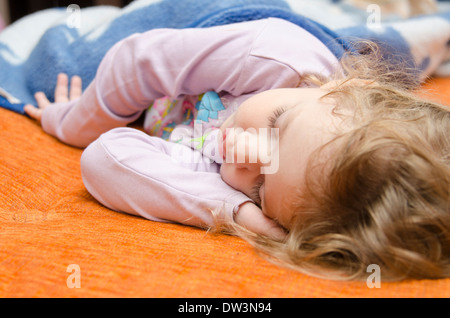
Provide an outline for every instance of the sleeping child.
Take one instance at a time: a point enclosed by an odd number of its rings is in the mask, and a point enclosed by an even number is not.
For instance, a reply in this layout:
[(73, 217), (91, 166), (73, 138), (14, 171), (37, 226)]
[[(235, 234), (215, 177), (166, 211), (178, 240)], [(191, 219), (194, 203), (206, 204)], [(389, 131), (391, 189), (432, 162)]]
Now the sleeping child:
[[(87, 190), (102, 204), (113, 210), (141, 216), (153, 221), (174, 222), (241, 236), (274, 261), (309, 274), (336, 279), (365, 279), (368, 264), (379, 264), (385, 280), (450, 277), (450, 110), (444, 106), (421, 99), (413, 93), (416, 82), (408, 70), (386, 63), (374, 43), (361, 43), (363, 54), (350, 53), (338, 60), (321, 41), (302, 28), (283, 19), (269, 18), (260, 20), (199, 29), (157, 29), (128, 37), (112, 47), (103, 59), (91, 84), (82, 93), (81, 78), (74, 76), (70, 81), (66, 74), (58, 75), (54, 104), (41, 92), (36, 93), (37, 107), (26, 105), (25, 112), (39, 122), (47, 133), (70, 145), (85, 148), (81, 160), (82, 177)], [(127, 127), (145, 114), (144, 130)]]

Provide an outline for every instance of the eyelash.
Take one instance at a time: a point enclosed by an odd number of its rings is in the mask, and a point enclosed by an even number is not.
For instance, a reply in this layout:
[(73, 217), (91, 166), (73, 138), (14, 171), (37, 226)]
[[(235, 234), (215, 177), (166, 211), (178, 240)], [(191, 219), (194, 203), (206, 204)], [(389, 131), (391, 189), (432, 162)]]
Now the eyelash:
[(286, 110), (284, 107), (279, 107), (275, 109), (273, 113), (269, 118), (269, 126), (270, 128), (274, 128), (277, 120)]

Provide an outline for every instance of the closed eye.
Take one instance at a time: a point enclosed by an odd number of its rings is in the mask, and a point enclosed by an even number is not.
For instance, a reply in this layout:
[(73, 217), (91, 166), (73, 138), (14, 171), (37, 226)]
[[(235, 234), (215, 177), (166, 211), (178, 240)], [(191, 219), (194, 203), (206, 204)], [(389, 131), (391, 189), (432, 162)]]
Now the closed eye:
[(276, 124), (276, 123), (278, 119), (286, 110), (286, 108), (284, 107), (277, 107), (269, 118), (269, 128), (275, 128)]

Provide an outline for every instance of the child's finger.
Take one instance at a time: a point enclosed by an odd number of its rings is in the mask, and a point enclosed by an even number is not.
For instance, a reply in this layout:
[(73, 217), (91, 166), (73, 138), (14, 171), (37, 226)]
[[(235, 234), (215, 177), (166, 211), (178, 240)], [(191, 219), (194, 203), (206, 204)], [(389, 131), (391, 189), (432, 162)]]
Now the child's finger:
[(82, 94), (82, 81), (81, 77), (77, 76), (73, 76), (71, 79), (70, 91), (69, 95), (69, 99), (72, 100), (77, 98), (81, 96)]
[(65, 73), (60, 73), (59, 75), (58, 73), (57, 81), (55, 89), (55, 101), (56, 103), (63, 102), (67, 102), (68, 100), (68, 77)]
[(286, 233), (282, 227), (278, 225), (275, 221), (265, 216), (259, 208), (254, 204), (250, 202), (247, 202), (241, 205), (237, 213), (234, 217), (235, 221), (240, 225), (255, 233), (262, 234), (270, 237), (275, 240), (282, 241), (286, 237)]
[(46, 95), (42, 92), (36, 92), (34, 96), (36, 100), (39, 107), (39, 108), (43, 109), (47, 107), (47, 106), (51, 104), (49, 100), (47, 99)]
[(37, 108), (32, 105), (28, 104), (24, 106), (24, 110), (27, 115), (32, 118), (38, 121), (39, 122), (41, 121), (42, 113), (42, 109)]

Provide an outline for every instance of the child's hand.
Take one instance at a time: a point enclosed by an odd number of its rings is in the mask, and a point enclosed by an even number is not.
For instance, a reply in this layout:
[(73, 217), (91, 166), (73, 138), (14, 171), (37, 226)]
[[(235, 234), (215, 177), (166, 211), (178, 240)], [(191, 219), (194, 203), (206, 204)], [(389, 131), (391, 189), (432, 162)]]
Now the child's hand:
[(256, 233), (268, 236), (276, 240), (280, 241), (284, 239), (286, 235), (285, 230), (273, 220), (265, 216), (260, 208), (251, 202), (247, 202), (241, 205), (235, 217), (235, 222), (249, 230)]
[[(69, 90), (69, 80), (67, 74), (62, 73), (57, 76), (57, 82), (55, 90), (55, 103), (61, 103), (68, 102), (81, 96), (82, 92), (82, 79), (78, 76), (72, 76), (71, 81), (70, 93)], [(52, 104), (47, 98), (43, 92), (38, 92), (34, 94), (38, 105), (38, 109), (34, 106), (29, 104), (24, 106), (24, 111), (32, 118), (36, 120), (40, 123), (41, 122), (42, 114), (43, 110)]]

